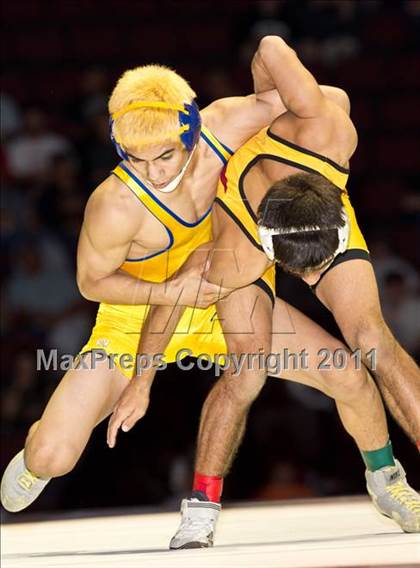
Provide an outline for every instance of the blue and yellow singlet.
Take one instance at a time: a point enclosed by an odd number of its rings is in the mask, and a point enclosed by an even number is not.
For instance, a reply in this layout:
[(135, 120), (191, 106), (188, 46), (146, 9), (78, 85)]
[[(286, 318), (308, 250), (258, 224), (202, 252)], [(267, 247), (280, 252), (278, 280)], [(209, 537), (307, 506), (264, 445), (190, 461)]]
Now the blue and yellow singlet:
[[(196, 223), (188, 223), (172, 211), (153, 194), (122, 162), (114, 169), (113, 174), (123, 181), (142, 203), (164, 226), (168, 235), (168, 246), (164, 249), (139, 259), (128, 259), (122, 264), (121, 269), (138, 279), (155, 282), (163, 282), (172, 276), (186, 261), (192, 250), (212, 240), (211, 217), (211, 207)], [(97, 349), (102, 349), (108, 354), (128, 354), (134, 358), (137, 351), (142, 327), (146, 319), (149, 309), (149, 305), (117, 305), (101, 303), (99, 307), (95, 325), (89, 340), (79, 353), (84, 353)], [(183, 349), (189, 349), (192, 355), (203, 353), (213, 355), (226, 352), (226, 345), (220, 325), (217, 319), (215, 305), (206, 309), (194, 308), (187, 308), (165, 352), (165, 362), (175, 361), (178, 353)], [(219, 158), (223, 167), (233, 153), (203, 126), (200, 136)], [(120, 366), (120, 370), (130, 379), (134, 369), (125, 369)], [(118, 366), (119, 357), (114, 358)]]

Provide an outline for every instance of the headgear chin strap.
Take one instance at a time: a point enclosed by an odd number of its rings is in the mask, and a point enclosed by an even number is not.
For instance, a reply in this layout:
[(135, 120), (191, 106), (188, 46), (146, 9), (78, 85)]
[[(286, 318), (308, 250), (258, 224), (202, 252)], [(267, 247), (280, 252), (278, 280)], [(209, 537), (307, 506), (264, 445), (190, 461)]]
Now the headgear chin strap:
[(137, 101), (127, 105), (120, 110), (112, 114), (109, 119), (110, 137), (114, 145), (119, 156), (124, 160), (128, 160), (129, 156), (115, 136), (114, 131), (114, 121), (124, 114), (133, 110), (140, 108), (158, 108), (170, 110), (177, 110), (178, 114), (180, 127), (177, 133), (187, 151), (191, 152), (195, 146), (199, 138), (201, 129), (201, 118), (197, 104), (193, 101), (190, 103), (186, 103), (182, 106), (171, 105), (162, 101)]
[(258, 231), (262, 247), (269, 260), (274, 261), (275, 257), (273, 242), (273, 235), (283, 235), (296, 233), (311, 232), (325, 230), (337, 229), (338, 233), (338, 246), (333, 255), (333, 259), (339, 254), (344, 253), (347, 249), (350, 232), (350, 225), (348, 216), (345, 210), (342, 208), (341, 217), (345, 222), (343, 226), (321, 227), (317, 225), (300, 227), (301, 228), (291, 227), (284, 229), (277, 229), (269, 228), (263, 225), (258, 224)]
[(195, 146), (194, 146), (185, 164), (179, 174), (170, 182), (165, 186), (157, 189), (160, 192), (166, 193), (170, 193), (172, 192), (177, 188), (181, 181), (190, 163), (193, 156), (195, 150)]

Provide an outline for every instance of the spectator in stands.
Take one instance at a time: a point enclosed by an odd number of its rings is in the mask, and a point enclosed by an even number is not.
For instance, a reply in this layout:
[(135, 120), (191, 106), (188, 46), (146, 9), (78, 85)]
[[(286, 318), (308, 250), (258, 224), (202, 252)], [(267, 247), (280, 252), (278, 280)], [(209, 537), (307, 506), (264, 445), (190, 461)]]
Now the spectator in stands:
[(23, 424), (29, 424), (34, 421), (42, 410), (41, 405), (43, 403), (42, 384), (39, 383), (43, 376), (35, 369), (36, 361), (34, 351), (23, 350), (15, 354), (10, 369), (7, 384), (4, 385), (1, 402), (2, 419), (9, 429), (21, 429)]
[(2, 92), (0, 95), (0, 114), (1, 118), (0, 125), (0, 132), (2, 144), (20, 130), (22, 123), (21, 111), (17, 103), (14, 98), (6, 93)]
[(240, 45), (240, 56), (242, 61), (247, 65), (255, 52), (259, 42), (264, 35), (277, 35), (283, 38), (287, 41), (290, 41), (292, 33), (289, 16), (294, 12), (289, 10), (289, 3), (285, 0), (264, 0), (260, 1), (255, 1), (250, 7), (248, 11), (239, 21), (237, 32), (237, 40)]
[(23, 131), (7, 144), (6, 149), (9, 167), (11, 175), (18, 181), (28, 181), (32, 182), (43, 179), (45, 175), (52, 157), (59, 153), (69, 152), (71, 149), (71, 144), (66, 138), (50, 130), (46, 113), (41, 107), (33, 106), (26, 109), (23, 119)]
[(110, 88), (108, 75), (104, 69), (100, 67), (90, 67), (83, 72), (80, 83), (80, 91), (70, 103), (68, 106), (68, 116), (78, 123), (86, 123), (91, 117), (108, 110), (107, 106)]
[(91, 190), (104, 180), (118, 163), (118, 158), (109, 137), (109, 117), (107, 111), (102, 111), (91, 116), (88, 123), (88, 135), (84, 142), (82, 153), (84, 164), (89, 176), (88, 180)]
[(380, 293), (382, 299), (384, 299), (386, 288), (386, 281), (388, 274), (393, 273), (401, 275), (405, 283), (405, 287), (412, 293), (419, 291), (420, 280), (419, 275), (415, 268), (405, 259), (399, 256), (392, 250), (387, 241), (382, 238), (374, 238), (369, 241), (369, 246), (373, 265)]
[(85, 315), (86, 309), (86, 304), (81, 298), (75, 282), (75, 276), (68, 269), (55, 270), (42, 254), (40, 244), (33, 239), (23, 239), (16, 247), (15, 255), (15, 269), (6, 285), (5, 301), (8, 305), (10, 327), (15, 329), (24, 328), (41, 339), (45, 338), (51, 348), (57, 348), (61, 354), (76, 352), (82, 343), (90, 322), (89, 317)]
[(87, 196), (84, 192), (85, 188), (80, 173), (78, 164), (73, 155), (63, 154), (54, 157), (51, 163), (49, 181), (43, 188), (38, 203), (38, 211), (41, 223), (57, 236), (65, 247), (69, 257), (74, 265), (78, 237), (83, 216), (83, 212)]
[(300, 11), (296, 16), (296, 25), (295, 30), (299, 52), (304, 60), (314, 62), (319, 61), (326, 64), (336, 64), (344, 60), (355, 56), (360, 50), (360, 42), (358, 38), (359, 8), (357, 4), (351, 0), (317, 0), (306, 3), (305, 9)]
[(420, 355), (420, 295), (410, 292), (406, 278), (403, 274), (396, 272), (389, 272), (385, 278), (385, 284), (383, 306), (383, 311), (385, 319), (397, 338), (406, 350), (414, 356)]

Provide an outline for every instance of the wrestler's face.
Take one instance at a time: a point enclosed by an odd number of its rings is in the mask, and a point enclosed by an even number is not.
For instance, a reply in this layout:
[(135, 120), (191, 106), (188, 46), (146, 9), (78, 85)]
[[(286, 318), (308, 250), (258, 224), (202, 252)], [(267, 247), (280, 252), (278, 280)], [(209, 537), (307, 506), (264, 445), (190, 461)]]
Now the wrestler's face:
[(166, 142), (168, 143), (155, 144), (136, 152), (127, 150), (130, 163), (140, 178), (155, 189), (159, 190), (168, 185), (180, 172), (188, 160), (189, 154), (183, 146), (174, 142)]

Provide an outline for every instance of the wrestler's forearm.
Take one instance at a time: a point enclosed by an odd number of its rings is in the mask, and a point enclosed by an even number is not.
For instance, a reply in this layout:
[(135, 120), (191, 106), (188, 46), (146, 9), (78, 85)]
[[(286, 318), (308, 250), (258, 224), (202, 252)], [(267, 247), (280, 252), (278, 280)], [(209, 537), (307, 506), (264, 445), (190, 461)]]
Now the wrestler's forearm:
[(148, 316), (140, 330), (140, 340), (136, 355), (135, 373), (131, 380), (122, 393), (113, 410), (108, 427), (107, 439), (109, 447), (114, 447), (119, 428), (126, 432), (133, 427), (137, 421), (143, 417), (147, 411), (150, 399), (150, 392), (156, 373), (162, 361), (161, 357), (155, 357), (155, 355), (163, 353), (185, 308), (181, 306), (169, 307), (160, 306), (150, 308)]
[(132, 379), (144, 388), (150, 388), (154, 380), (158, 364), (149, 365), (149, 361), (155, 361), (153, 356), (159, 354), (164, 353), (177, 326), (185, 310), (185, 306), (166, 306), (160, 305), (151, 307), (146, 321), (141, 330), (140, 340), (137, 354), (144, 357), (137, 359), (140, 363), (137, 370), (139, 372)]
[(214, 254), (210, 267), (205, 275), (206, 280), (211, 283), (220, 286), (224, 288), (228, 288), (232, 291), (247, 285), (251, 283), (244, 273), (240, 271), (234, 262), (226, 262), (221, 255)]
[(167, 346), (187, 306), (176, 305), (172, 306), (157, 305), (151, 307), (147, 318), (141, 330), (141, 336), (138, 349), (138, 353), (155, 353), (162, 352)]
[[(236, 289), (245, 287), (253, 283), (263, 274), (270, 264), (265, 255), (250, 256), (247, 248), (244, 249), (239, 246), (234, 246), (230, 249), (225, 246), (226, 239), (220, 242), (216, 241), (215, 246), (210, 265), (204, 276), (206, 281), (232, 291)], [(233, 238), (232, 243), (236, 243)]]
[(102, 278), (91, 279), (87, 278), (78, 278), (79, 289), (83, 297), (91, 301), (111, 304), (132, 305), (154, 304), (161, 305), (169, 305), (174, 302), (173, 283), (171, 282), (155, 283), (137, 279), (121, 271)]
[(315, 116), (324, 97), (315, 79), (299, 60), (294, 51), (278, 36), (266, 36), (261, 41), (252, 64), (252, 69), (254, 80), (254, 87), (257, 93), (262, 90), (276, 89), (287, 110), (303, 118)]

